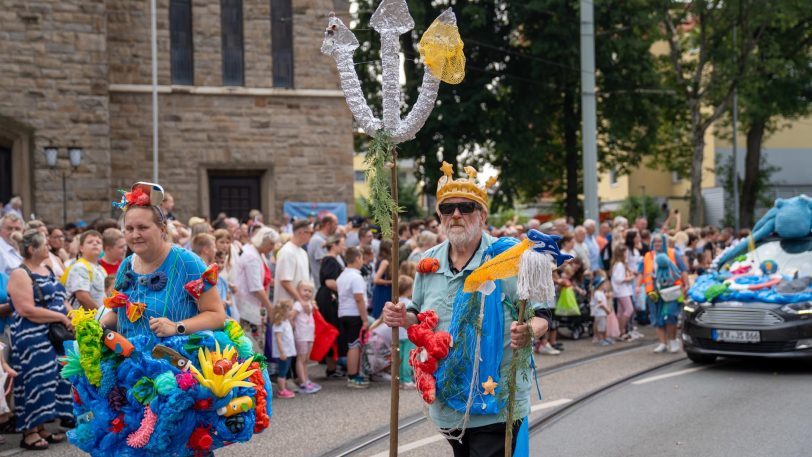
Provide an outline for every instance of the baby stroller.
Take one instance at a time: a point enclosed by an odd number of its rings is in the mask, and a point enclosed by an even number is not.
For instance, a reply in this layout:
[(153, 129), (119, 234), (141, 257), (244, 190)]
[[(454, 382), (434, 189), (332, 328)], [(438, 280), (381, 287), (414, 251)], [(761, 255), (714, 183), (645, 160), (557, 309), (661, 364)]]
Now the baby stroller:
[[(555, 312), (555, 317), (558, 322), (558, 328), (559, 334), (562, 334), (561, 330), (566, 329), (564, 336), (568, 333), (571, 339), (577, 340), (586, 335), (592, 336), (593, 333), (592, 318), (590, 314), (589, 295), (588, 288), (586, 296), (581, 296), (573, 292), (571, 288), (563, 289), (558, 301)], [(566, 306), (562, 301), (568, 302)]]

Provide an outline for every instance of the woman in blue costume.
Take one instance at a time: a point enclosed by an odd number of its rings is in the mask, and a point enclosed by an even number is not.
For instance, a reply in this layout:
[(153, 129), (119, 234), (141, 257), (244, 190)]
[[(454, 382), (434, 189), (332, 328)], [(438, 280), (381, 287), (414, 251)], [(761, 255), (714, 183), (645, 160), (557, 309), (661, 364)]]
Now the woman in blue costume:
[(17, 431), (24, 432), (20, 447), (31, 450), (48, 450), (49, 443), (57, 443), (67, 439), (63, 433), (50, 433), (43, 428), (43, 424), (59, 418), (65, 424), (73, 423), (72, 404), (69, 382), (60, 378), (56, 352), (48, 337), (50, 323), (63, 323), (70, 328), (70, 321), (66, 315), (67, 310), (64, 301), (67, 292), (49, 268), (42, 266), (42, 262), (48, 259), (48, 250), (44, 234), (30, 229), (23, 237), (21, 244), (23, 264), (11, 273), (8, 285), (9, 304), (14, 312), (10, 327), (12, 347), (11, 366), (19, 374), (15, 381), (14, 392)]
[(163, 198), (163, 189), (156, 184), (138, 183), (133, 186), (133, 193), (149, 195), (130, 201), (124, 201), (119, 205), (125, 210), (122, 221), (126, 242), (133, 254), (123, 261), (116, 277), (115, 290), (128, 296), (129, 302), (146, 304), (142, 317), (135, 319), (127, 316), (127, 308), (118, 308), (102, 317), (102, 325), (108, 328), (114, 328), (125, 337), (146, 334), (153, 334), (161, 338), (181, 334), (189, 334), (205, 330), (222, 330), (226, 317), (224, 308), (216, 289), (203, 280), (203, 290), (197, 301), (183, 288), (187, 283), (200, 278), (207, 267), (198, 256), (177, 246), (173, 246), (168, 239), (166, 219), (159, 206)]

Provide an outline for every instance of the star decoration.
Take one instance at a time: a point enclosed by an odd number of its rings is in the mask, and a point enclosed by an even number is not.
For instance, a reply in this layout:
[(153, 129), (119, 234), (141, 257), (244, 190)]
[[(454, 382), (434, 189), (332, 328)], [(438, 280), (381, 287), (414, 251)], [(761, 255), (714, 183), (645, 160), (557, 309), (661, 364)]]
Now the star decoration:
[(481, 384), (483, 389), (483, 395), (495, 395), (495, 390), (499, 384), (494, 381), (493, 380), (491, 376), (489, 376), (486, 382), (485, 382)]
[(463, 168), (466, 173), (471, 179), (471, 180), (475, 180), (477, 176), (477, 172), (474, 168), (470, 166), (467, 166)]
[(443, 172), (445, 176), (451, 176), (453, 172), (453, 168), (451, 164), (449, 163), (444, 161), (441, 167), (440, 168), (442, 172)]
[(497, 179), (495, 176), (491, 176), (487, 181), (485, 185), (485, 186), (488, 190), (490, 188), (496, 183)]

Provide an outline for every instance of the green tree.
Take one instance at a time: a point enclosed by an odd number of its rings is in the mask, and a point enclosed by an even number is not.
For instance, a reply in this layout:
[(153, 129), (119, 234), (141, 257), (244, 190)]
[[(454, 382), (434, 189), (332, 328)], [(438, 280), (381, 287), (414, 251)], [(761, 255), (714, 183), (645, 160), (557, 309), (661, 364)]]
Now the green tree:
[(639, 217), (646, 217), (649, 227), (655, 227), (657, 218), (662, 214), (662, 210), (653, 197), (646, 195), (640, 196), (629, 196), (623, 201), (620, 208), (617, 212), (631, 222), (635, 221)]
[(746, 136), (745, 170), (740, 189), (740, 223), (744, 228), (754, 224), (754, 212), (758, 203), (772, 204), (761, 200), (763, 192), (769, 184), (769, 169), (765, 169), (766, 163), (761, 153), (763, 141), (771, 134), (788, 125), (785, 121), (807, 115), (812, 107), (812, 10), (807, 0), (778, 0), (771, 2), (771, 8), (778, 6), (763, 36), (739, 87), (739, 118)]
[[(684, 169), (687, 163), (690, 169), (690, 224), (699, 225), (702, 212), (701, 185), (706, 131), (729, 110), (734, 89), (738, 86), (750, 62), (753, 53), (763, 36), (771, 15), (775, 14), (772, 2), (768, 8), (761, 0), (697, 0), (687, 3), (681, 0), (659, 1), (662, 24), (669, 51), (660, 58), (665, 84), (673, 90), (675, 104), (667, 103), (669, 116), (677, 121), (669, 124), (670, 130), (663, 133), (667, 138), (676, 138), (671, 144), (677, 146), (677, 150), (668, 151), (666, 158), (672, 161), (671, 168), (679, 170)], [(735, 48), (729, 45), (735, 27), (740, 38)], [(691, 148), (680, 152), (679, 147), (686, 143), (685, 137)]]
[[(458, 156), (473, 164), (491, 163), (500, 171), (500, 179), (493, 200), (494, 210), (511, 206), (517, 200), (534, 199), (544, 194), (565, 195), (564, 204), (567, 214), (579, 219), (581, 215), (579, 196), (581, 189), (579, 13), (576, 0), (484, 1), (461, 0), (453, 3), (467, 58), (465, 80), (457, 86), (442, 85), (434, 112), (415, 140), (400, 145), (400, 156), (416, 158), (428, 195), (434, 194), (441, 160), (456, 163)], [(601, 162), (623, 169), (653, 151), (657, 136), (658, 75), (649, 48), (657, 36), (657, 17), (648, 6), (648, 0), (604, 0), (596, 4), (596, 54)], [(379, 107), (380, 84), (379, 39), (368, 27), (368, 19), (378, 2), (362, 0), (358, 4), (356, 35), (362, 43), (360, 56), (356, 60), (370, 63), (358, 66), (366, 94), (373, 106)], [(441, 10), (432, 0), (410, 0), (409, 6), (416, 23), (414, 32), (402, 36), (406, 74), (405, 99), (409, 105), (416, 97), (423, 70), (416, 47), (419, 37)]]

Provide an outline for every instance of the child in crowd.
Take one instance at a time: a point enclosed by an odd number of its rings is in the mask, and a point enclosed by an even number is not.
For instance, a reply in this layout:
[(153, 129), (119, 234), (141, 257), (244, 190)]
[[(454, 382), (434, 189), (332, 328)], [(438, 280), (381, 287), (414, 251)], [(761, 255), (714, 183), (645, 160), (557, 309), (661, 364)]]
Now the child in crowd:
[(232, 286), (228, 281), (226, 276), (221, 274), (226, 266), (227, 254), (218, 250), (215, 255), (215, 261), (218, 266), (218, 290), (225, 307), (227, 316), (234, 321), (239, 322), (240, 318), (239, 312), (233, 300), (232, 290)]
[(413, 279), (416, 277), (417, 269), (417, 263), (408, 260), (401, 263), (399, 269), (399, 275), (405, 275)]
[[(415, 346), (408, 338), (407, 332), (405, 327), (399, 327), (399, 340), (401, 357), (399, 370), (400, 376), (400, 387), (404, 389), (414, 389), (415, 385), (413, 377), (413, 370), (409, 363), (409, 355), (411, 351)], [(413, 279), (409, 276), (401, 274), (398, 279), (399, 302), (405, 304), (407, 308), (411, 305), (413, 290)], [(402, 266), (408, 263), (412, 264), (415, 262), (405, 262)]]
[(602, 346), (610, 345), (615, 343), (607, 337), (607, 316), (613, 312), (609, 304), (611, 292), (609, 292), (611, 284), (602, 273), (595, 276), (593, 283), (593, 294), (590, 306), (592, 315), (594, 320), (593, 323), (594, 342)]
[(299, 387), (301, 393), (309, 394), (318, 392), (322, 386), (312, 382), (309, 378), (307, 366), (314, 341), (315, 325), (313, 314), (313, 309), (316, 303), (313, 301), (314, 291), (314, 284), (308, 281), (301, 281), (297, 287), (298, 293), (302, 300), (301, 302), (296, 301), (293, 306), (293, 315), (294, 337), (297, 355), (296, 362), (296, 374), (300, 383)]
[[(200, 257), (206, 265), (210, 265), (216, 263), (216, 257), (217, 253), (216, 244), (216, 240), (213, 235), (206, 233), (201, 233), (194, 236), (191, 242), (192, 251)], [(218, 281), (216, 286), (227, 315), (231, 316), (231, 304), (229, 287), (225, 279), (222, 275), (218, 275)]]
[(272, 349), (272, 357), (278, 368), (277, 384), (278, 388), (277, 397), (286, 399), (295, 397), (294, 393), (286, 388), (287, 374), (290, 369), (292, 358), (297, 355), (293, 330), (290, 320), (293, 308), (293, 303), (289, 300), (281, 300), (274, 306), (272, 319), (273, 327), (274, 343)]
[(347, 362), (347, 385), (351, 388), (367, 388), (369, 383), (361, 372), (361, 334), (367, 329), (368, 315), (367, 309), (366, 284), (360, 273), (364, 260), (358, 248), (348, 248), (345, 254), (346, 267), (336, 280), (338, 292), (339, 342), (339, 354), (346, 354)]
[[(371, 246), (363, 246), (358, 249), (361, 249), (363, 260), (362, 266), (359, 271), (360, 271), (362, 277), (367, 285), (367, 302), (371, 305), (373, 286), (373, 280), (375, 271), (374, 268), (375, 259), (374, 252)], [(371, 309), (367, 310), (371, 312)]]

